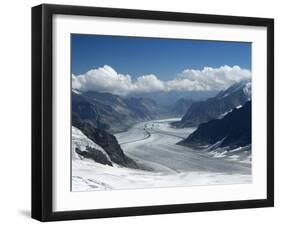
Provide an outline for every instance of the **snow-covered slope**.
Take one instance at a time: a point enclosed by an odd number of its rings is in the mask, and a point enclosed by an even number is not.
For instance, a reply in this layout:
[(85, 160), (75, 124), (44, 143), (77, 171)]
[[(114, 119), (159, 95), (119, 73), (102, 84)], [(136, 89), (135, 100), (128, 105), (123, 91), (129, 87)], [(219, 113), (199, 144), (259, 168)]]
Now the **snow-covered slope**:
[(175, 119), (168, 119), (164, 120), (156, 120), (139, 123), (126, 132), (120, 133), (115, 135), (125, 154), (135, 161), (141, 167), (137, 169), (124, 167), (120, 165), (115, 164), (111, 166), (100, 164), (90, 159), (85, 159), (81, 160), (77, 159), (72, 161), (72, 191), (86, 191), (116, 189), (132, 189), (160, 187), (183, 186), (194, 186), (220, 184), (251, 183), (251, 161), (246, 161), (242, 162), (240, 158), (235, 158), (239, 151), (233, 153), (232, 159), (226, 158), (218, 158), (210, 153), (205, 151), (199, 151), (184, 146), (176, 145), (179, 141), (186, 137), (197, 128), (173, 128), (169, 125)]
[(240, 90), (243, 90), (243, 92), (250, 100), (251, 98), (251, 80), (243, 80), (237, 83), (236, 83), (227, 89), (223, 91), (222, 91), (216, 96), (219, 98), (224, 98), (233, 94)]
[(247, 95), (248, 96), (248, 100), (252, 99), (251, 98), (252, 92), (252, 83), (251, 82), (247, 82), (244, 87), (243, 90), (246, 96)]
[(77, 159), (81, 159), (85, 158), (81, 155), (77, 153), (77, 149), (81, 151), (79, 152), (89, 152), (93, 151), (98, 152), (105, 157), (108, 161), (112, 163), (110, 158), (108, 154), (106, 153), (104, 149), (95, 143), (83, 134), (80, 130), (73, 126), (72, 127), (72, 158), (73, 160)]

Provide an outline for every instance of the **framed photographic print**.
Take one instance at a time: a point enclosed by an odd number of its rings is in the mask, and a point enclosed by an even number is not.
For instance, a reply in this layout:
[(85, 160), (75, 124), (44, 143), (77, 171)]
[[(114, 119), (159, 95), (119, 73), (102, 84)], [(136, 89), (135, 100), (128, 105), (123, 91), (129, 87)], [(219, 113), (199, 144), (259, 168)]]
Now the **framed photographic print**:
[(32, 217), (41, 221), (47, 221), (156, 214), (261, 207), (274, 206), (274, 35), (274, 19), (152, 11), (43, 4), (32, 8)]

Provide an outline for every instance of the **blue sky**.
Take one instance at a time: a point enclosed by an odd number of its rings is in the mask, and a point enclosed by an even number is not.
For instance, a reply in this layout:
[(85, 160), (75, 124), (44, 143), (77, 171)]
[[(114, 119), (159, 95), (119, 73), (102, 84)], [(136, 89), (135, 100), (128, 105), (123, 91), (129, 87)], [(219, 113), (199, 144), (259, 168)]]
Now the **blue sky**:
[(206, 66), (216, 68), (225, 65), (232, 66), (237, 65), (242, 68), (251, 70), (251, 43), (213, 41), (169, 39), (128, 37), (116, 36), (92, 35), (86, 35), (72, 34), (71, 38), (72, 56), (72, 73), (76, 75), (84, 73), (91, 69), (101, 67), (105, 65), (109, 65), (119, 73), (128, 74), (135, 78), (141, 75), (150, 74), (155, 74), (163, 80), (169, 80), (175, 77), (179, 73), (186, 69), (201, 69)]

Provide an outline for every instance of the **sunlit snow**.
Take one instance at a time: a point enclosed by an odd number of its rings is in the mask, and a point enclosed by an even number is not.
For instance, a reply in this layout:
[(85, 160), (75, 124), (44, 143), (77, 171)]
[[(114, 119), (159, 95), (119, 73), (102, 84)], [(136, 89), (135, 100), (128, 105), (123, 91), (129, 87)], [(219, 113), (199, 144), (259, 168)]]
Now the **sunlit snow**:
[[(251, 183), (251, 159), (249, 152), (243, 151), (245, 158), (241, 159), (239, 155), (241, 151), (234, 151), (230, 156), (225, 156), (226, 153), (222, 152), (212, 153), (206, 150), (196, 150), (176, 144), (193, 132), (197, 128), (185, 128), (179, 129), (170, 127), (170, 122), (180, 120), (178, 119), (166, 119), (139, 123), (134, 126), (126, 132), (115, 134), (118, 141), (126, 155), (136, 161), (141, 169), (131, 169), (114, 164), (113, 167), (97, 163), (90, 159), (81, 159), (76, 157), (74, 152), (72, 163), (72, 191), (91, 191), (95, 190), (128, 189), (180, 186), (192, 186), (222, 184)], [(81, 142), (83, 142), (85, 137), (74, 128), (74, 132), (73, 142), (81, 147)], [(84, 141), (89, 142), (89, 139)]]

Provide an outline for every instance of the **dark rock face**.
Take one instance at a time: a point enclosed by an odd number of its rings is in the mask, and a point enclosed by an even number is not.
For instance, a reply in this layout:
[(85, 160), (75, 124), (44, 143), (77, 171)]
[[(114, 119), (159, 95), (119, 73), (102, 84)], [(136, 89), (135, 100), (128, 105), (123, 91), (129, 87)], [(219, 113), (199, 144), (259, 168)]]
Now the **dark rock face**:
[(72, 92), (72, 110), (73, 114), (78, 115), (80, 119), (96, 128), (102, 129), (112, 133), (124, 131), (134, 124), (141, 121), (154, 119), (158, 117), (161, 110), (153, 100), (146, 98), (125, 98), (115, 95), (108, 93), (101, 93), (92, 91), (79, 94)]
[(78, 148), (75, 149), (76, 153), (84, 157), (84, 158), (88, 158), (94, 160), (96, 162), (106, 165), (112, 166), (112, 164), (106, 157), (106, 156), (99, 151), (95, 149), (88, 146), (86, 148), (87, 151), (82, 151)]
[(184, 98), (180, 98), (180, 99), (176, 101), (173, 105), (170, 106), (168, 110), (169, 110), (169, 115), (172, 117), (183, 117), (194, 101), (190, 99)]
[(156, 102), (151, 99), (147, 98), (138, 98), (132, 97), (124, 100), (124, 101), (129, 108), (130, 109), (136, 114), (136, 116), (142, 120), (149, 120), (154, 119), (160, 116), (161, 112), (161, 109), (157, 106)]
[[(115, 137), (111, 134), (103, 130), (95, 128), (90, 124), (79, 119), (79, 118), (76, 114), (72, 114), (72, 125), (79, 129), (80, 130), (90, 139), (104, 149), (109, 156), (111, 160), (111, 161), (122, 166), (130, 167), (131, 168), (138, 168), (137, 164), (131, 159), (125, 155), (119, 144)], [(82, 155), (83, 157), (83, 152)]]
[(188, 138), (180, 142), (179, 144), (188, 146), (199, 147), (207, 145), (212, 145), (220, 142), (217, 147), (223, 148), (224, 147), (228, 147), (231, 149), (239, 147), (243, 147), (251, 144), (251, 101), (247, 101), (242, 107), (238, 109), (234, 109), (224, 117), (222, 119), (218, 119), (212, 120), (206, 123), (200, 124), (197, 130), (192, 133)]
[(185, 127), (196, 126), (202, 123), (207, 122), (213, 119), (219, 118), (223, 114), (225, 114), (230, 111), (236, 107), (240, 105), (244, 105), (247, 101), (251, 99), (251, 94), (250, 87), (251, 83), (248, 81), (244, 81), (237, 83), (225, 90), (221, 92), (216, 96), (214, 98), (210, 98), (205, 101), (197, 102), (192, 104), (180, 122), (174, 124), (174, 126), (181, 128)]

